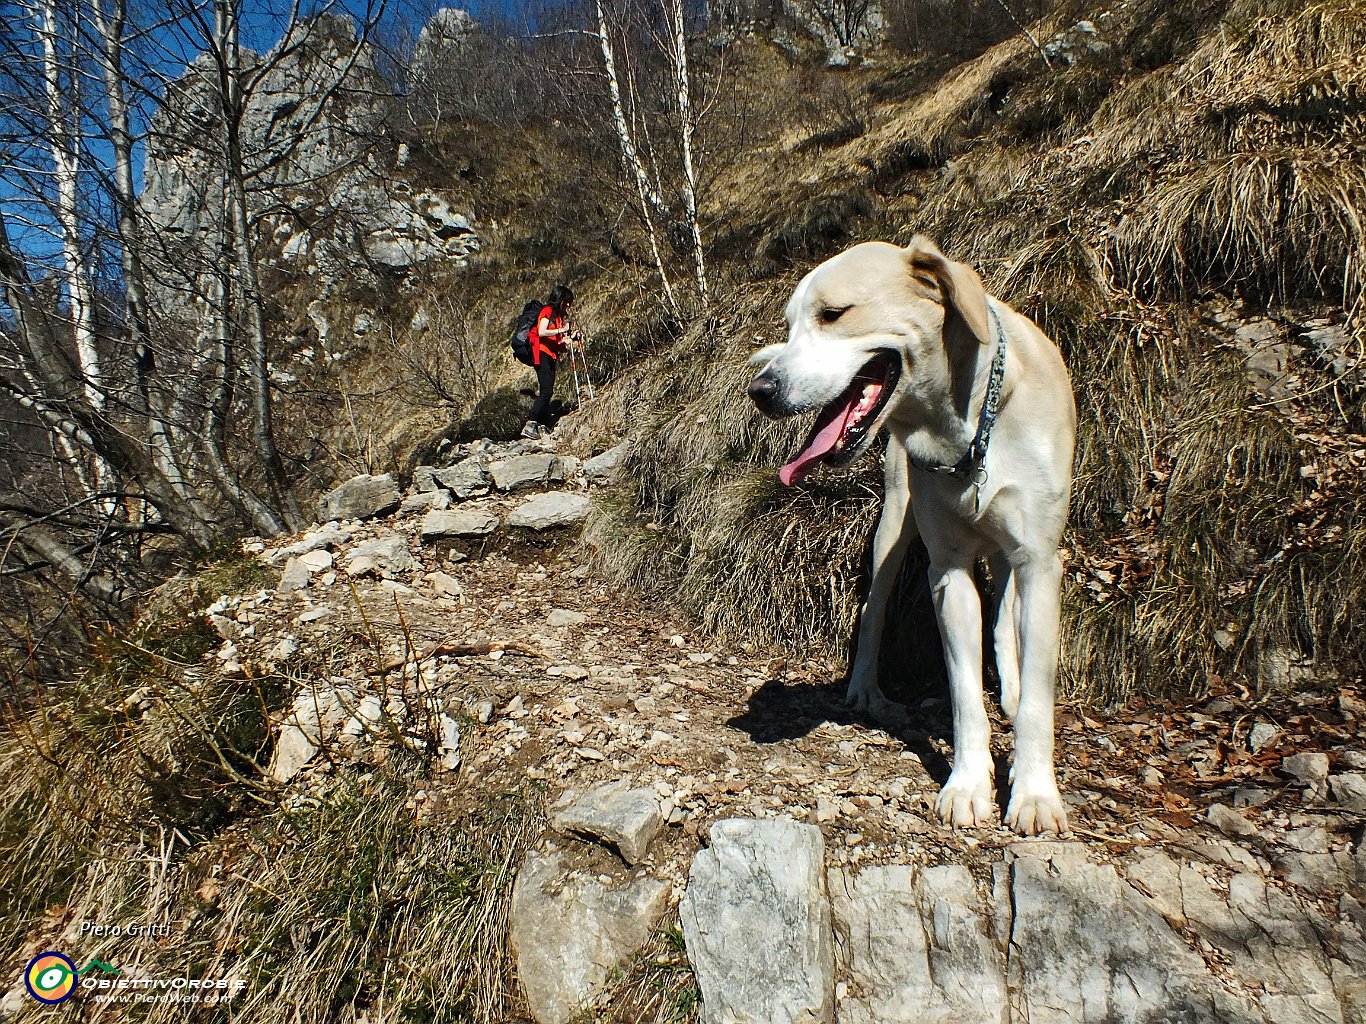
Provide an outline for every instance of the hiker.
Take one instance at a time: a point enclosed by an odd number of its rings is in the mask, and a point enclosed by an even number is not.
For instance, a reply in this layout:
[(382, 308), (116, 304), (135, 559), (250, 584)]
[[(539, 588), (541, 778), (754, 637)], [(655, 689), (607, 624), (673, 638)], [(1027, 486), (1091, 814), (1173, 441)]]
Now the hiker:
[(567, 317), (574, 298), (571, 288), (564, 285), (555, 285), (546, 304), (539, 312), (535, 326), (529, 334), (532, 358), (538, 381), (538, 394), (521, 433), (521, 437), (534, 438), (550, 434), (549, 415), (558, 358), (573, 341)]

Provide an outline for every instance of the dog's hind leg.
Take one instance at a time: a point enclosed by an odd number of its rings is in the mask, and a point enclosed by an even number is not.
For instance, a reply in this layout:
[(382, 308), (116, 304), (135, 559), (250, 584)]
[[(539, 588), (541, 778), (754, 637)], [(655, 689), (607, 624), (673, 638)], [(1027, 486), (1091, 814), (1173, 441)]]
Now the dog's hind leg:
[(989, 558), (994, 597), (994, 652), (1000, 684), (1001, 705), (1006, 715), (1013, 720), (1017, 712), (1020, 696), (1020, 667), (1017, 637), (1017, 622), (1018, 606), (1014, 574), (1008, 559), (1003, 553), (997, 553)]
[(870, 586), (860, 615), (856, 657), (851, 670), (846, 702), (852, 708), (884, 721), (899, 721), (906, 717), (902, 706), (885, 698), (878, 681), (878, 665), (887, 605), (902, 565), (907, 547), (918, 533), (910, 509), (909, 466), (906, 450), (894, 439), (888, 444), (884, 467), (884, 501), (874, 539)]

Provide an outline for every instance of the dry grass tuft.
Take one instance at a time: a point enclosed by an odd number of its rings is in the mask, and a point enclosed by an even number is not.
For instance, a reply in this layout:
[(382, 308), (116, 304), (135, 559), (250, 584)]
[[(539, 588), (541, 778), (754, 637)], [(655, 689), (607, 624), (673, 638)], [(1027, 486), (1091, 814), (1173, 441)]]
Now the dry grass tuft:
[(660, 930), (636, 953), (630, 962), (619, 968), (604, 997), (600, 999), (601, 1009), (585, 1011), (572, 1024), (693, 1024), (699, 1017), (700, 994), (686, 955), (682, 933), (675, 921), (672, 927)]
[(1366, 206), (1366, 173), (1358, 161), (1338, 159), (1332, 152), (1299, 150), (1265, 153), (1238, 153), (1200, 163), (1167, 175), (1120, 225), (1114, 239), (1115, 259), (1122, 274), (1137, 288), (1152, 294), (1175, 287), (1188, 293), (1209, 287), (1262, 303), (1291, 305), (1321, 300), (1354, 308), (1361, 300), (1366, 271), (1366, 240), (1363, 236), (1361, 212)]

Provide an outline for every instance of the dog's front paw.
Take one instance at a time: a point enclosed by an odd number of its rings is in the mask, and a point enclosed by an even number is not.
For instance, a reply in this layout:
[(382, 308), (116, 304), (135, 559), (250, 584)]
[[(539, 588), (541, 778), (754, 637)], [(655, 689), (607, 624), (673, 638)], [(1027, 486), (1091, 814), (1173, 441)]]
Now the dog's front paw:
[(1051, 832), (1064, 836), (1068, 830), (1068, 820), (1065, 807), (1055, 784), (1036, 787), (1023, 787), (1017, 782), (1012, 788), (1012, 793), (1005, 820), (1009, 827), (1023, 835), (1034, 835)]
[(996, 816), (996, 810), (989, 773), (963, 773), (961, 777), (959, 771), (954, 770), (942, 788), (938, 798), (936, 807), (942, 821), (954, 828), (984, 826), (992, 823)]
[(909, 715), (904, 706), (885, 697), (876, 683), (867, 683), (851, 682), (846, 693), (845, 703), (854, 712), (864, 714), (875, 721), (891, 725), (903, 725), (909, 723)]

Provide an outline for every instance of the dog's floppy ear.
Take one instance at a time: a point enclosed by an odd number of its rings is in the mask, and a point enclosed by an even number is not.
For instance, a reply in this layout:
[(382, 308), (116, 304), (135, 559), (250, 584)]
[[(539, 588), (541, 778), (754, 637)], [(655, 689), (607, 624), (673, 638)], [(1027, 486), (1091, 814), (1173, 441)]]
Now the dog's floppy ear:
[(978, 341), (985, 345), (991, 342), (986, 293), (980, 278), (973, 268), (946, 258), (933, 241), (924, 236), (916, 235), (905, 249), (911, 275), (921, 279), (923, 283), (936, 285), (942, 295), (946, 308), (958, 314)]

